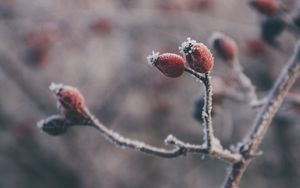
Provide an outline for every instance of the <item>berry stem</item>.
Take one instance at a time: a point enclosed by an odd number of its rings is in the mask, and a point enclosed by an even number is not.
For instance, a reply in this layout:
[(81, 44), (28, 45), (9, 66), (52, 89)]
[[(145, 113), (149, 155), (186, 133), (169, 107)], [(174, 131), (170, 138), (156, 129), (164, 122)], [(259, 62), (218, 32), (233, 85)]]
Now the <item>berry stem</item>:
[(192, 76), (195, 77), (201, 81), (203, 81), (204, 77), (205, 78), (204, 74), (199, 73), (188, 67), (185, 67), (184, 70), (186, 72)]
[(233, 69), (236, 74), (237, 78), (237, 80), (245, 97), (245, 99), (250, 106), (257, 106), (257, 105), (259, 102), (256, 92), (256, 88), (255, 87), (252, 83), (248, 76), (243, 72), (243, 69), (238, 59), (239, 58), (235, 58), (233, 65)]
[(210, 152), (213, 148), (213, 143), (214, 135), (213, 130), (211, 113), (212, 111), (212, 91), (211, 78), (210, 73), (205, 73), (205, 75), (202, 81), (205, 87), (205, 95), (204, 102), (203, 111), (202, 115), (204, 128), (204, 142), (205, 142), (208, 149)]
[(208, 150), (208, 151), (212, 151), (214, 146), (213, 145), (214, 135), (213, 130), (211, 113), (212, 111), (212, 88), (210, 72), (206, 73), (203, 75), (187, 67), (185, 67), (185, 71), (198, 79), (203, 83), (205, 87), (205, 91), (203, 111), (202, 115), (204, 130), (204, 143)]

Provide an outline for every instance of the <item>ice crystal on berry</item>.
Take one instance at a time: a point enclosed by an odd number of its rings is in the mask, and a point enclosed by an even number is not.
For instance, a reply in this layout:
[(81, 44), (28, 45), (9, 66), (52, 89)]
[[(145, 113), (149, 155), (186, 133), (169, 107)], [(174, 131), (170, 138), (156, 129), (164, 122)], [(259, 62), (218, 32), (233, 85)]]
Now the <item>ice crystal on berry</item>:
[(188, 37), (186, 42), (185, 40), (179, 47), (180, 52), (184, 55), (192, 53), (192, 48), (196, 43), (196, 41), (191, 39), (192, 38)]
[(152, 66), (154, 66), (154, 64), (157, 59), (159, 55), (159, 52), (156, 52), (152, 51), (152, 55), (148, 55), (147, 58), (148, 64)]

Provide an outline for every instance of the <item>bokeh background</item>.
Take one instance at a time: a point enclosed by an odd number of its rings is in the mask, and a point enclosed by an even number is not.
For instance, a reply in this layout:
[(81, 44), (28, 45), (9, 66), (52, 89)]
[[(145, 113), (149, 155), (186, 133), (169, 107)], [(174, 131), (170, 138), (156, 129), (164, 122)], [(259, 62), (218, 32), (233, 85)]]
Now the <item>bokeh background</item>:
[[(208, 37), (215, 31), (220, 31), (235, 39), (239, 47), (239, 57), (246, 73), (257, 87), (259, 96), (263, 96), (272, 85), (279, 72), (288, 60), (297, 38), (289, 32), (282, 33), (278, 39), (281, 46), (280, 50), (265, 44), (260, 38), (260, 16), (248, 6), (247, 1), (224, 0), (66, 0), (33, 0), (29, 1), (15, 0), (0, 0), (0, 187), (15, 188), (54, 188), (92, 188), (96, 187), (115, 188), (148, 188), (217, 187), (221, 185), (227, 171), (227, 164), (218, 160), (191, 154), (184, 157), (168, 160), (118, 148), (105, 140), (97, 131), (90, 128), (74, 127), (62, 136), (52, 137), (38, 130), (35, 122), (56, 112), (56, 102), (48, 88), (51, 82), (62, 83), (77, 87), (83, 94), (90, 109), (104, 124), (128, 137), (141, 140), (157, 146), (164, 146), (163, 141), (168, 134), (173, 134), (185, 141), (201, 144), (202, 140), (202, 126), (192, 117), (194, 102), (203, 95), (203, 87), (190, 76), (185, 75), (177, 79), (166, 78), (154, 68), (147, 65), (146, 57), (153, 51), (180, 53), (177, 48), (188, 36), (207, 44)], [(299, 137), (300, 130), (299, 123), (300, 105), (285, 103), (275, 119), (262, 145), (263, 155), (255, 159), (242, 180), (241, 188), (255, 187), (299, 187), (300, 148)], [(224, 98), (215, 106), (214, 125), (216, 134), (227, 148), (244, 137), (254, 118), (257, 111), (250, 108), (247, 104)], [(216, 56), (213, 78), (219, 80), (216, 90), (228, 85), (236, 87), (231, 79), (232, 71)], [(293, 12), (299, 8), (299, 2), (295, 0), (281, 0)], [(296, 84), (292, 93), (298, 94), (300, 84)]]

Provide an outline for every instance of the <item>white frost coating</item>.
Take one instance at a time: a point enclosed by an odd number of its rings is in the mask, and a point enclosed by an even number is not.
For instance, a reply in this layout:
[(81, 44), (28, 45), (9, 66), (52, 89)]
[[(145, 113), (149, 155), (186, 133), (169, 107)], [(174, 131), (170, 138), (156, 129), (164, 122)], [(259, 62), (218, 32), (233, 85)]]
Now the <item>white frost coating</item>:
[(208, 41), (208, 44), (211, 46), (213, 46), (214, 41), (220, 39), (220, 38), (224, 38), (225, 36), (223, 33), (219, 32), (215, 32), (209, 37)]
[(207, 116), (208, 118), (208, 115), (203, 109), (202, 113), (202, 117), (206, 118)]
[(155, 61), (156, 61), (159, 56), (159, 52), (156, 52), (152, 51), (152, 55), (147, 56), (147, 60), (149, 65), (154, 66)]
[(173, 143), (174, 139), (174, 137), (171, 133), (170, 136), (169, 134), (165, 140), (164, 139), (165, 144), (168, 144)]
[(41, 120), (37, 122), (37, 127), (40, 129), (42, 129), (45, 121), (43, 120)]
[(220, 140), (215, 137), (213, 137), (212, 140), (211, 144), (212, 142), (212, 148), (214, 148), (223, 149), (222, 144), (221, 146)]
[(192, 52), (191, 48), (197, 43), (194, 39), (193, 41), (190, 37), (188, 37), (186, 42), (185, 40), (179, 47), (180, 52), (184, 55), (191, 53), (192, 53)]
[(58, 84), (52, 82), (49, 87), (49, 88), (53, 93), (57, 94), (63, 86), (64, 85), (60, 83)]

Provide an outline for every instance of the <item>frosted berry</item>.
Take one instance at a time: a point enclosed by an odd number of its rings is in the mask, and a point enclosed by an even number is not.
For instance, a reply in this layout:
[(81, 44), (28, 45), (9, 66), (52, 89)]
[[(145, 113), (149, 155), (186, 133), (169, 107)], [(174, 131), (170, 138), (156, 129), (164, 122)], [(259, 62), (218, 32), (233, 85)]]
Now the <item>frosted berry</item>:
[(194, 40), (191, 40), (191, 38), (187, 38), (187, 41), (183, 42), (181, 46), (179, 48), (181, 52), (185, 57), (186, 61), (193, 70), (200, 73), (207, 73), (211, 71), (213, 67), (214, 63), (213, 55), (212, 54), (208, 48), (202, 43), (198, 43)]
[(251, 0), (250, 2), (249, 0), (249, 5), (255, 9), (255, 10), (264, 15), (272, 15), (278, 12), (280, 8), (280, 7), (277, 1), (275, 0)]
[(157, 53), (153, 52), (153, 54), (148, 56), (147, 58), (148, 62), (148, 64), (152, 65), (158, 68), (165, 76), (169, 77), (174, 78), (178, 77), (182, 75), (184, 71), (184, 58), (176, 54), (170, 53), (166, 53), (159, 55), (158, 51)]
[(55, 95), (58, 101), (58, 106), (59, 110), (64, 117), (69, 120), (76, 121), (81, 120), (86, 117), (85, 108), (85, 102), (83, 97), (79, 91), (75, 88), (70, 86), (64, 86), (66, 85), (52, 83), (49, 88)]
[(54, 115), (44, 120), (42, 120), (37, 123), (37, 127), (44, 131), (45, 132), (50, 135), (55, 136), (63, 134), (67, 131), (68, 127), (72, 125), (63, 117), (58, 115)]
[(212, 47), (220, 58), (221, 58), (225, 61), (231, 61), (235, 59), (237, 57), (238, 51), (237, 45), (235, 41), (231, 38), (221, 33), (217, 32), (213, 33), (209, 40)]

